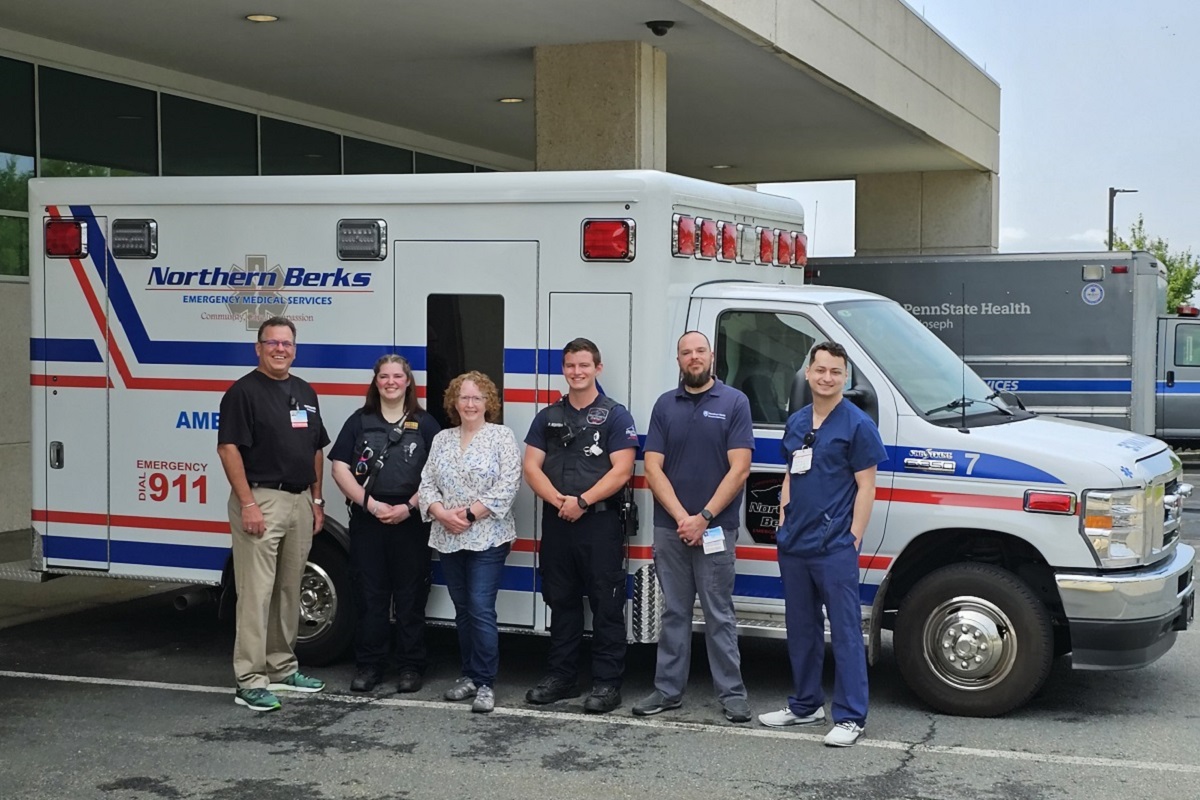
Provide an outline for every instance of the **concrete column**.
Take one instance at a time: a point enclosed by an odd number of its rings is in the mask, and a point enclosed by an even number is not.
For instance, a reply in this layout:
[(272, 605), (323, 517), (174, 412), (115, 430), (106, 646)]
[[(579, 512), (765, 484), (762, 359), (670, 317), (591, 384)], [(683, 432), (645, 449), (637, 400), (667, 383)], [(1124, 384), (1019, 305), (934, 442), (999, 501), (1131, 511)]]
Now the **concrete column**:
[(937, 172), (859, 175), (856, 180), (856, 209), (855, 232), (856, 255), (986, 253), (996, 252), (998, 248), (998, 177), (995, 173), (980, 171), (947, 171)]
[(536, 47), (534, 53), (535, 72), (536, 170), (611, 169), (666, 169), (666, 54), (642, 42), (610, 42), (604, 43)]
[(30, 369), (29, 339), (31, 328), (30, 284), (26, 281), (0, 281), (0, 373), (7, 377), (0, 384), (0, 407), (5, 410), (0, 416), (0, 531), (29, 528), (31, 503), (31, 391), (28, 376)]

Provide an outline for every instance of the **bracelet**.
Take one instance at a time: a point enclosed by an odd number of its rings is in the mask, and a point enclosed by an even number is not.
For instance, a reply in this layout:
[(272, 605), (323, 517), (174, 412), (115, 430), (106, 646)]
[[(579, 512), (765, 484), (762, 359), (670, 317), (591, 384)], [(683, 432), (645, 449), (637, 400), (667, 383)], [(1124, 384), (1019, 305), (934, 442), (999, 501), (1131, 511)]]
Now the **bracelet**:
[(249, 504), (243, 505), (241, 508), (246, 509), (254, 506), (258, 504), (256, 502), (252, 502)]

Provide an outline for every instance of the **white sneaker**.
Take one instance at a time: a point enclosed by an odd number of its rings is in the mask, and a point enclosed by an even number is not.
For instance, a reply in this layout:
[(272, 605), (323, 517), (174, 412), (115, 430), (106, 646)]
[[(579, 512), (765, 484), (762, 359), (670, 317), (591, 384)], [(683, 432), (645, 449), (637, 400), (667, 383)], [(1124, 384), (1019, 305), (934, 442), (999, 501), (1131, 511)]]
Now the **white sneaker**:
[(782, 710), (759, 715), (758, 719), (763, 726), (774, 727), (783, 727), (801, 725), (813, 725), (824, 724), (826, 717), (824, 707), (819, 707), (809, 715), (799, 716), (793, 713), (790, 709), (786, 707)]
[(835, 725), (824, 738), (824, 745), (834, 747), (851, 747), (857, 742), (865, 728), (851, 721), (843, 721)]

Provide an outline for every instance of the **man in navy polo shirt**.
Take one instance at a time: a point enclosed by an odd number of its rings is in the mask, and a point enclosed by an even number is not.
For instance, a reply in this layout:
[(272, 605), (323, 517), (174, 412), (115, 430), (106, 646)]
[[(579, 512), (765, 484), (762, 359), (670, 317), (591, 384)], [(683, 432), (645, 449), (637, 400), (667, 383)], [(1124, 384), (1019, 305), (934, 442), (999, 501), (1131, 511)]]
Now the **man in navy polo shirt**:
[(740, 525), (739, 510), (755, 444), (747, 396), (713, 377), (714, 357), (707, 337), (696, 331), (685, 333), (676, 346), (681, 375), (680, 386), (661, 395), (653, 409), (644, 450), (646, 479), (655, 499), (654, 526), (654, 561), (664, 600), (654, 691), (633, 706), (634, 715), (645, 716), (680, 707), (690, 667), (693, 606), (698, 593), (704, 614), (709, 667), (727, 720), (747, 722), (752, 718), (740, 669), (740, 656), (732, 597), (735, 574), (735, 548)]
[(864, 729), (868, 702), (868, 681), (861, 626), (858, 555), (874, 502), (876, 466), (887, 458), (876, 424), (860, 409), (843, 399), (848, 360), (844, 347), (831, 341), (813, 346), (805, 373), (814, 401), (789, 417), (782, 443), (787, 468), (781, 492), (781, 521), (777, 536), (777, 552), (786, 605), (787, 640), (795, 690), (784, 709), (759, 716), (760, 723), (772, 727), (824, 724), (825, 716), (822, 677), (825, 646), (822, 604), (828, 614), (835, 667), (832, 712), (834, 726), (825, 737), (826, 746), (854, 746)]

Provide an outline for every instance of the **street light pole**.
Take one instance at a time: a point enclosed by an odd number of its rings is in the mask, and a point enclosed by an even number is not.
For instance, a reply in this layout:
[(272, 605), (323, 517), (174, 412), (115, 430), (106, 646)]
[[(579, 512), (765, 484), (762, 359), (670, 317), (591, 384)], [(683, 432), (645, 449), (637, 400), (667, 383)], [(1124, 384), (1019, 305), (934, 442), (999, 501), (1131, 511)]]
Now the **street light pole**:
[(1138, 189), (1128, 189), (1109, 187), (1108, 192), (1108, 250), (1112, 252), (1114, 244), (1114, 204), (1115, 196), (1119, 193), (1136, 193)]

